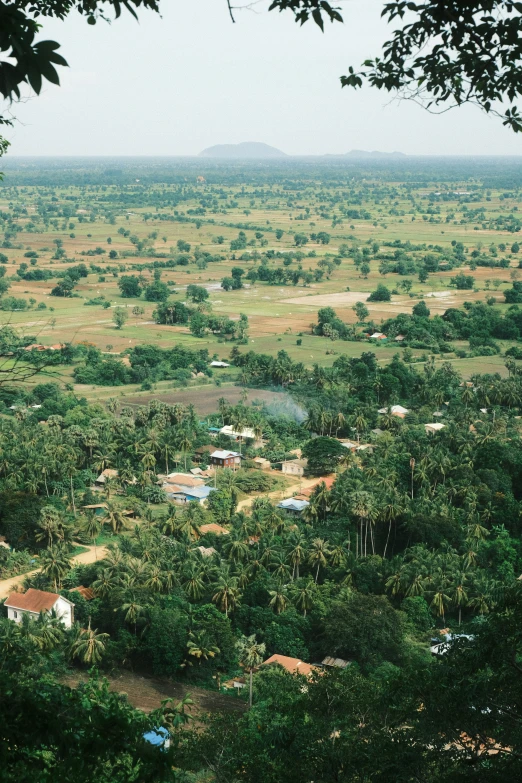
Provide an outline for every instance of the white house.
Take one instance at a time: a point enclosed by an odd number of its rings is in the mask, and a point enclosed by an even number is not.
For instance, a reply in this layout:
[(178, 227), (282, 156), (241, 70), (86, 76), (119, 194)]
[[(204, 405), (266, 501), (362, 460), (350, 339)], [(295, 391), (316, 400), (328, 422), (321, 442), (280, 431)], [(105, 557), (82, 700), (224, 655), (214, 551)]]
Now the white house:
[(433, 423), (425, 424), (425, 430), (427, 434), (434, 434), (440, 431), (444, 428), (445, 428), (445, 425), (439, 422), (435, 422)]
[(308, 463), (308, 459), (297, 459), (285, 461), (281, 463), (281, 469), (284, 474), (302, 477), (306, 468)]
[(219, 368), (226, 368), (230, 367), (230, 364), (226, 362), (222, 361), (215, 360), (210, 363), (210, 367)]
[(228, 437), (237, 442), (243, 442), (247, 440), (252, 440), (254, 448), (261, 448), (263, 444), (262, 438), (257, 438), (252, 428), (246, 427), (240, 430), (235, 430), (232, 425), (226, 425), (220, 429), (220, 434)]
[(25, 593), (13, 593), (6, 599), (5, 606), (8, 611), (8, 618), (18, 623), (21, 622), (23, 615), (27, 614), (33, 619), (37, 619), (41, 613), (49, 613), (54, 610), (66, 628), (70, 628), (74, 621), (74, 603), (56, 593), (52, 593), (31, 588)]

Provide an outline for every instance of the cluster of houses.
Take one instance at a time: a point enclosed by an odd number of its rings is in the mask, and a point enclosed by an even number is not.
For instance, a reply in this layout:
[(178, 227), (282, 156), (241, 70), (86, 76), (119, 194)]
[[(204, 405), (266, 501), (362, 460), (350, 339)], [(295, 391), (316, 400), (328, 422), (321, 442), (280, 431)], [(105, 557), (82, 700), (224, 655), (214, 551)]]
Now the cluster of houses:
[[(300, 675), (309, 679), (315, 674), (320, 674), (326, 669), (338, 668), (343, 669), (350, 665), (351, 661), (327, 656), (321, 663), (311, 664), (295, 658), (278, 654), (274, 654), (260, 664), (260, 666), (253, 669), (254, 673), (260, 671), (261, 667), (274, 666), (280, 667), (292, 675)], [(247, 685), (246, 678), (242, 676), (234, 679), (225, 684), (229, 687), (234, 687), (239, 691)]]

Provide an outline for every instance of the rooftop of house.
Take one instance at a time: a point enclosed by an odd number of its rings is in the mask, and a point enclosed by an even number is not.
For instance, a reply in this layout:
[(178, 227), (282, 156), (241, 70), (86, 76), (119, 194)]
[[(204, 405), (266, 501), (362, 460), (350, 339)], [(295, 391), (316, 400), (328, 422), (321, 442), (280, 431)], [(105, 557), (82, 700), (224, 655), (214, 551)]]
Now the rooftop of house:
[(393, 405), (389, 408), (387, 407), (379, 409), (378, 412), (380, 414), (384, 414), (391, 413), (392, 415), (403, 416), (409, 413), (409, 409), (407, 409), (400, 405)]
[(87, 601), (95, 599), (95, 594), (92, 588), (86, 587), (82, 585), (71, 589), (70, 592), (77, 592), (84, 597)]
[(202, 486), (204, 483), (204, 479), (198, 476), (176, 472), (163, 476), (165, 484), (172, 484), (181, 485), (185, 487), (193, 487)]
[(226, 362), (213, 360), (210, 364), (211, 367), (215, 367), (222, 368), (230, 367), (230, 364)]
[(99, 483), (104, 483), (107, 478), (112, 479), (118, 477), (118, 470), (109, 468), (105, 468), (107, 469), (103, 470), (96, 480)]
[(246, 427), (241, 430), (235, 430), (232, 425), (226, 425), (220, 429), (220, 434), (225, 435), (231, 437), (240, 437), (246, 439), (250, 439), (257, 440), (256, 436), (252, 428)]
[(281, 464), (284, 465), (292, 465), (300, 467), (306, 468), (308, 464), (308, 460), (305, 458), (294, 458), (296, 459), (287, 460), (282, 462)]
[(221, 450), (217, 450), (210, 454), (211, 458), (224, 460), (225, 459), (235, 457), (241, 457), (240, 453), (233, 451)]
[(306, 500), (299, 500), (295, 498), (288, 498), (290, 499), (282, 500), (276, 507), (280, 508), (293, 511), (302, 511), (309, 506), (309, 502)]
[[(25, 593), (12, 593), (5, 602), (5, 606), (11, 608), (38, 614), (43, 611), (50, 611), (54, 606), (60, 595), (56, 593), (52, 593), (31, 588)], [(63, 600), (73, 605), (73, 603), (62, 597)]]
[(432, 430), (439, 431), (444, 428), (445, 428), (445, 425), (439, 422), (435, 422), (433, 423), (429, 423), (424, 425), (426, 429)]
[(302, 661), (296, 658), (275, 654), (261, 664), (262, 666), (276, 664), (282, 667), (291, 674), (301, 674), (303, 675), (308, 676), (317, 668), (310, 664)]

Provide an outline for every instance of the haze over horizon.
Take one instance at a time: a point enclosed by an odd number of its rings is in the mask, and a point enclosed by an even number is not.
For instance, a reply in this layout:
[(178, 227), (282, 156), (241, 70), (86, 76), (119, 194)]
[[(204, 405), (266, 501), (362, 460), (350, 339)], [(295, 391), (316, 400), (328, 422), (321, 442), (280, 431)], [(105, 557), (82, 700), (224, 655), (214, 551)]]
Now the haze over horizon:
[(212, 145), (260, 141), (295, 156), (334, 154), (342, 155), (352, 150), (398, 151), (411, 155), (522, 155), (522, 139), (501, 125), (501, 121), (468, 105), (436, 117), (413, 103), (394, 101), (390, 96), (367, 87), (357, 92), (340, 87), (339, 76), (368, 57), (376, 55), (392, 30), (380, 18), (380, 4), (355, 0), (343, 7), (345, 25), (326, 25), (324, 35), (311, 23), (299, 29), (290, 15), (266, 12), (268, 2), (252, 11), (236, 12), (236, 24), (231, 24), (225, 2), (203, 1), (173, 4), (163, 10), (163, 17), (142, 11), (138, 23), (128, 15), (111, 25), (101, 22), (91, 28), (81, 17), (73, 15), (66, 23), (44, 21), (41, 37), (58, 40), (71, 68), (61, 70), (62, 87), (46, 85), (42, 95), (14, 106), (16, 127), (4, 133), (12, 141), (10, 156), (195, 156)]

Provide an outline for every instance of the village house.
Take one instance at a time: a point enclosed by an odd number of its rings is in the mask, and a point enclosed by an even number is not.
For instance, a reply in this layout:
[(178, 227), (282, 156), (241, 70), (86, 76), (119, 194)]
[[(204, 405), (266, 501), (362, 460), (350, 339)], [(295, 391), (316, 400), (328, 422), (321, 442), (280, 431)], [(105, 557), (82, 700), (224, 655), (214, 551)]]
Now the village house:
[(308, 459), (295, 459), (281, 462), (281, 469), (284, 474), (288, 475), (301, 477), (303, 476), (308, 463)]
[(190, 486), (175, 484), (165, 484), (163, 488), (169, 500), (178, 504), (185, 504), (191, 502), (197, 502), (201, 505), (203, 505), (211, 493), (217, 491), (215, 487), (199, 486)]
[(210, 458), (211, 464), (219, 468), (227, 468), (236, 469), (240, 466), (241, 460), (241, 456), (238, 452), (223, 450), (216, 450), (210, 454)]
[(201, 462), (203, 461), (208, 462), (211, 453), (215, 450), (215, 446), (211, 445), (204, 445), (195, 449), (193, 458), (195, 462)]
[(260, 665), (264, 666), (279, 665), (291, 674), (299, 674), (308, 677), (315, 671), (320, 671), (318, 667), (312, 665), (295, 658), (290, 657), (277, 654), (274, 654)]
[(4, 604), (8, 611), (8, 618), (17, 623), (21, 623), (23, 615), (28, 615), (33, 619), (37, 619), (41, 613), (50, 613), (54, 610), (66, 628), (70, 628), (74, 621), (74, 603), (56, 593), (52, 593), (31, 588), (25, 593), (11, 593)]
[(210, 367), (215, 368), (226, 368), (230, 367), (230, 364), (226, 362), (222, 361), (215, 360), (210, 363)]
[(424, 425), (426, 433), (429, 434), (434, 434), (441, 431), (445, 426), (445, 425), (439, 422), (434, 422), (436, 423), (432, 423), (426, 424)]
[(118, 470), (109, 468), (105, 468), (95, 481), (95, 485), (99, 487), (104, 487), (107, 480), (115, 481), (118, 477)]
[(264, 458), (260, 457), (257, 457), (253, 459), (254, 466), (256, 469), (265, 470), (270, 470), (271, 465), (270, 461)]
[(384, 415), (389, 413), (400, 418), (404, 418), (410, 411), (402, 406), (400, 405), (392, 405), (391, 408), (387, 408), (387, 407), (379, 409), (378, 412), (379, 414)]
[(236, 430), (230, 425), (226, 425), (220, 429), (219, 433), (237, 442), (253, 441), (253, 447), (257, 449), (263, 447), (263, 442), (262, 438), (257, 438), (252, 428), (246, 427), (240, 430)]
[(95, 594), (92, 588), (86, 587), (82, 585), (77, 587), (71, 588), (70, 592), (78, 592), (85, 600), (89, 601), (95, 599)]
[(306, 509), (310, 505), (307, 500), (300, 500), (296, 498), (290, 498), (283, 500), (277, 504), (277, 508), (280, 508), (287, 511), (294, 513), (300, 513)]

